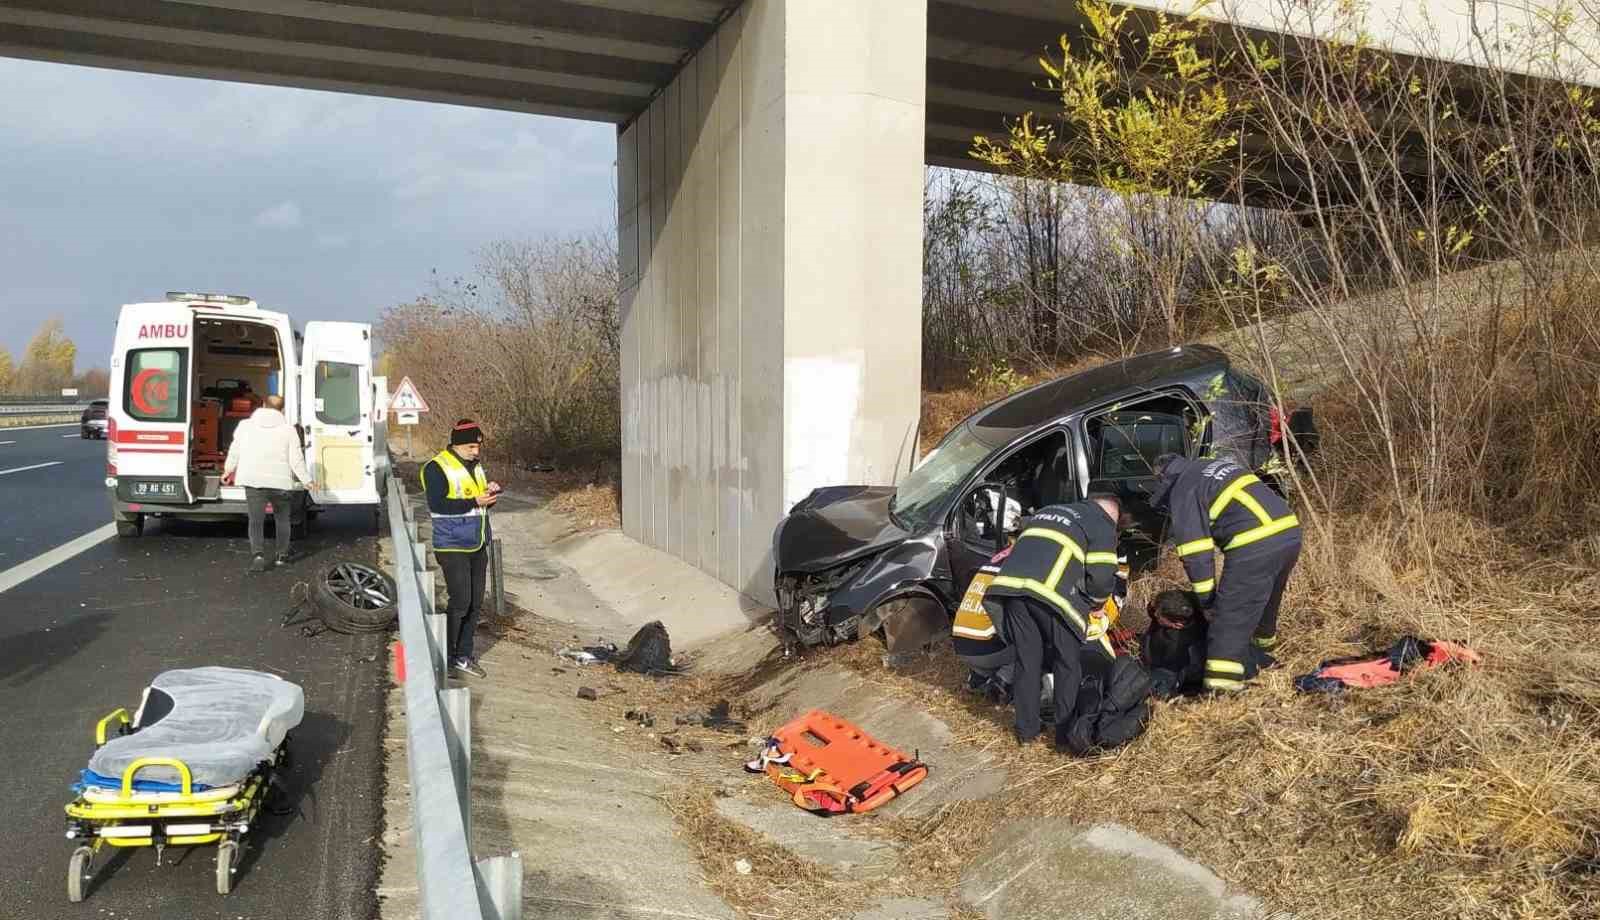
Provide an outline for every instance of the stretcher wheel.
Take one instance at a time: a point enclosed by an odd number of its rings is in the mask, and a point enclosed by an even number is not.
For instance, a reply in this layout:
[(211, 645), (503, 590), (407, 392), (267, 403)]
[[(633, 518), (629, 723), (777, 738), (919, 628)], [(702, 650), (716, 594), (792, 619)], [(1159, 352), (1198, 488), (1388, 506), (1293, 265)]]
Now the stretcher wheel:
[(238, 844), (231, 840), (224, 840), (218, 844), (216, 862), (216, 889), (219, 894), (226, 895), (230, 893), (233, 882), (233, 874), (238, 858)]
[(93, 850), (87, 846), (80, 846), (73, 853), (69, 861), (69, 868), (67, 878), (67, 890), (69, 902), (78, 903), (84, 901), (86, 885), (92, 873)]

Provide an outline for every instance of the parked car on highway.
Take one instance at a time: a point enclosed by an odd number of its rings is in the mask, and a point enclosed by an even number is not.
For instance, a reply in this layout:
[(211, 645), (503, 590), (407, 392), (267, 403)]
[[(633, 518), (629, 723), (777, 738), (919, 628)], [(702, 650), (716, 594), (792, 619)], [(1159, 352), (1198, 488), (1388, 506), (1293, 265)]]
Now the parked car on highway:
[(81, 435), (83, 439), (97, 438), (102, 439), (106, 438), (108, 399), (96, 399), (91, 401), (80, 415), (80, 423)]
[(1255, 470), (1270, 461), (1279, 421), (1265, 386), (1211, 346), (1190, 345), (1133, 357), (1027, 388), (981, 409), (955, 427), (896, 487), (837, 486), (818, 489), (795, 505), (774, 531), (775, 589), (784, 629), (803, 645), (832, 644), (883, 629), (890, 652), (917, 647), (946, 629), (965, 588), (979, 568), (1014, 536), (1023, 517), (1042, 506), (1083, 499), (1092, 491), (1113, 491), (1122, 498), (1126, 529), (1122, 549), (1136, 570), (1149, 562), (1164, 535), (1166, 516), (1149, 501), (1157, 482), (1151, 468), (1158, 455), (1227, 456)]
[(122, 306), (110, 365), (111, 383), (107, 424), (107, 482), (119, 537), (139, 536), (148, 516), (214, 519), (246, 515), (244, 488), (222, 483), (223, 465), (238, 425), (258, 408), (265, 395), (282, 395), (286, 419), (299, 428), (314, 486), (308, 491), (296, 490), (295, 527), (303, 527), (311, 506), (379, 503), (375, 431), (386, 406), (373, 381), (370, 325), (346, 322), (307, 322), (303, 333), (294, 330), (287, 314), (262, 310), (252, 299), (234, 295), (169, 292), (166, 301)]

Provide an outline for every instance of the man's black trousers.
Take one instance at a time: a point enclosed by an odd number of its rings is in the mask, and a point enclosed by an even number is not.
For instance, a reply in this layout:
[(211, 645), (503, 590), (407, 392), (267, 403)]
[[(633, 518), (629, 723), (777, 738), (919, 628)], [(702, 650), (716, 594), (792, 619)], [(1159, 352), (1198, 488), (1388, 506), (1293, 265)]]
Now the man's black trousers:
[(1041, 691), (1044, 669), (1048, 666), (1054, 678), (1055, 723), (1058, 729), (1070, 725), (1083, 675), (1081, 660), (1083, 642), (1071, 629), (1063, 618), (1044, 602), (1027, 597), (1005, 597), (1001, 630), (1008, 645), (1016, 651), (1015, 680), (1013, 694), (1016, 733), (1019, 741), (1030, 742), (1041, 732)]
[(293, 493), (285, 490), (251, 487), (246, 486), (245, 490), (248, 521), (247, 532), (252, 554), (263, 557), (265, 549), (264, 529), (267, 504), (271, 504), (274, 518), (276, 558), (280, 559), (286, 557), (290, 547), (294, 498)]
[(1301, 549), (1300, 531), (1294, 530), (1272, 539), (1272, 545), (1247, 553), (1233, 552), (1226, 555), (1207, 634), (1206, 688), (1216, 690), (1237, 690), (1256, 673), (1255, 657), (1250, 652), (1251, 638), (1260, 638), (1266, 646), (1276, 637), (1279, 609), (1284, 591)]
[(488, 557), (488, 552), (485, 548), (472, 552), (435, 552), (445, 578), (447, 593), (447, 620), (448, 660), (453, 661), (473, 657), (473, 644), (474, 634), (485, 593)]

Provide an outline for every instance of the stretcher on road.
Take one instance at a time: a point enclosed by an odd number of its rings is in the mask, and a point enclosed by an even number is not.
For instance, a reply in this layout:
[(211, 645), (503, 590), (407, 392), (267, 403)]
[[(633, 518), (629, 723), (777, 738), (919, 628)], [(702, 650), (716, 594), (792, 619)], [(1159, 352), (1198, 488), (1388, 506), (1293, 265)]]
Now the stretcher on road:
[(165, 671), (151, 681), (134, 716), (119, 708), (98, 721), (95, 731), (96, 751), (72, 788), (77, 797), (66, 807), (66, 837), (79, 843), (69, 861), (67, 884), (69, 901), (82, 901), (93, 875), (95, 860), (104, 847), (155, 847), (159, 865), (165, 846), (216, 845), (216, 890), (221, 894), (230, 893), (239, 863), (241, 842), (253, 826), (272, 788), (273, 774), (287, 764), (289, 733), (300, 723), (305, 707), (300, 686), (267, 673), (222, 667)]

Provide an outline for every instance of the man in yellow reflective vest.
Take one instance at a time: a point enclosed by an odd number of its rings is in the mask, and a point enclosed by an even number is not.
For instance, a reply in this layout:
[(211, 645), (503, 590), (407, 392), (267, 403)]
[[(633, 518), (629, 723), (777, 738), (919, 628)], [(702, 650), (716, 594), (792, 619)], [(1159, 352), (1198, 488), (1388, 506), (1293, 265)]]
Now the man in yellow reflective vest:
[(1080, 684), (1086, 676), (1104, 677), (1116, 655), (1102, 628), (1091, 625), (1091, 613), (1101, 609), (1117, 585), (1119, 503), (1114, 496), (1098, 496), (1087, 501), (1041, 508), (1022, 523), (1022, 532), (983, 595), (982, 604), (998, 631), (998, 638), (1015, 652), (1013, 699), (1016, 738), (1021, 745), (1031, 743), (1041, 732), (1041, 691), (1044, 667), (1049, 667), (1054, 680), (1055, 744), (1063, 745), (1075, 711)]
[(445, 578), (447, 593), (447, 653), (451, 673), (482, 678), (485, 673), (473, 655), (474, 634), (485, 593), (489, 545), (492, 537), (488, 511), (497, 501), (501, 486), (489, 480), (479, 458), (484, 437), (481, 428), (470, 419), (462, 419), (453, 426), (449, 446), (421, 466), (421, 477), (432, 523), (432, 543)]
[[(1281, 496), (1239, 463), (1223, 459), (1191, 461), (1173, 454), (1158, 458), (1155, 468), (1162, 482), (1152, 499), (1170, 511), (1169, 535), (1193, 585), (1195, 598), (1208, 620), (1204, 689), (1221, 692), (1239, 691), (1257, 672), (1261, 659), (1251, 647), (1268, 653), (1277, 642), (1277, 622), (1282, 596), (1301, 549), (1299, 521)], [(1224, 564), (1220, 581), (1215, 574), (1215, 551), (1223, 552)]]

